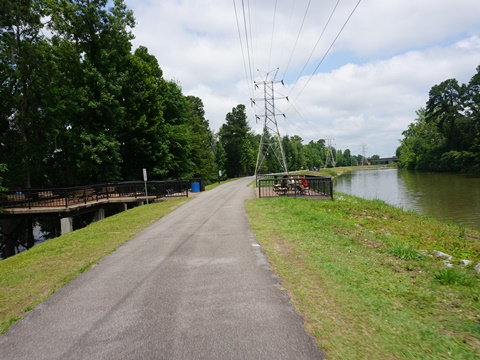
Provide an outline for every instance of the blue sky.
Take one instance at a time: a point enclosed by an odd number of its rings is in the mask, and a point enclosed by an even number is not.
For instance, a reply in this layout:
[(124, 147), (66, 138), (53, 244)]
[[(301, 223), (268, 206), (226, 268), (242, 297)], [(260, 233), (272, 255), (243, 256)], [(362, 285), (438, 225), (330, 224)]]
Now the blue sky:
[[(393, 156), (402, 133), (415, 118), (415, 111), (426, 104), (431, 86), (453, 77), (463, 83), (468, 82), (480, 64), (480, 2), (476, 0), (361, 0), (341, 0), (326, 27), (328, 19), (338, 0), (244, 0), (250, 52), (246, 46), (242, 0), (125, 0), (136, 19), (134, 47), (145, 46), (156, 56), (166, 79), (179, 81), (185, 95), (193, 95), (202, 99), (211, 128), (216, 132), (224, 122), (226, 114), (238, 104), (245, 104), (251, 127), (259, 134), (262, 125), (255, 122), (255, 112), (263, 112), (261, 107), (251, 108), (249, 98), (264, 95), (253, 91), (253, 80), (259, 81), (257, 69), (265, 71), (279, 68), (277, 80), (284, 80), (285, 86), (275, 85), (278, 92), (277, 110), (287, 116), (277, 118), (281, 135), (299, 135), (306, 142), (330, 138), (337, 149), (350, 149), (353, 154), (360, 154), (362, 145), (366, 145), (367, 155)], [(329, 51), (334, 39), (357, 4), (357, 8)], [(288, 94), (293, 105), (281, 100), (281, 94)]]

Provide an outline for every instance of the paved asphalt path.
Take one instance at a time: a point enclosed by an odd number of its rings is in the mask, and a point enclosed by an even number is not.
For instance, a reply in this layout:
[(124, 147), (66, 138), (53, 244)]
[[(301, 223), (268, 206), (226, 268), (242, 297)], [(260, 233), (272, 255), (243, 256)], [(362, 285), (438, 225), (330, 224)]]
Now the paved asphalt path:
[(196, 195), (194, 199), (180, 207), (148, 228), (99, 262), (97, 266), (83, 274), (62, 288), (19, 321), (4, 335), (0, 337), (0, 360), (25, 359), (278, 359), (323, 359), (323, 354), (304, 330), (302, 318), (295, 312), (278, 278), (269, 266), (261, 249), (251, 233), (243, 202), (254, 197), (254, 188), (246, 186), (254, 179), (245, 178)]

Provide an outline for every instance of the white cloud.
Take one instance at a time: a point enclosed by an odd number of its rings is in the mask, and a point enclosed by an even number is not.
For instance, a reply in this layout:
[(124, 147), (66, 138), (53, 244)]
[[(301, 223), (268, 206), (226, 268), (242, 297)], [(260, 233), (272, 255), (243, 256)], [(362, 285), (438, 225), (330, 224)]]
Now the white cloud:
[(379, 0), (364, 0), (360, 5), (352, 18), (339, 42), (343, 46), (351, 51), (368, 55), (393, 54), (410, 50), (429, 47), (433, 44), (440, 43), (460, 37), (466, 37), (478, 34), (480, 27), (478, 16), (480, 9), (480, 3), (475, 0), (424, 0), (420, 1), (412, 0), (383, 1)]
[[(166, 78), (179, 80), (185, 94), (197, 96), (203, 100), (207, 117), (213, 130), (218, 130), (230, 110), (241, 102), (246, 105), (251, 126), (258, 131), (262, 127), (255, 123), (254, 111), (250, 104), (253, 87), (245, 73), (245, 66), (255, 72), (253, 76), (259, 76), (255, 69), (270, 70), (280, 67), (277, 80), (286, 79), (285, 89), (277, 83), (278, 97), (276, 101), (278, 112), (285, 112), (287, 117), (278, 117), (281, 134), (299, 135), (306, 141), (332, 137), (334, 146), (343, 150), (348, 148), (355, 154), (360, 153), (362, 144), (366, 144), (368, 155), (393, 156), (402, 132), (415, 118), (415, 111), (426, 104), (430, 87), (449, 78), (455, 78), (462, 83), (468, 82), (480, 63), (480, 23), (478, 19), (480, 4), (477, 0), (424, 0), (420, 2), (415, 0), (363, 0), (325, 59), (325, 63), (320, 62), (358, 0), (341, 1), (322, 38), (319, 37), (337, 0), (312, 1), (308, 13), (304, 18), (308, 1), (282, 2), (264, 0), (250, 1), (246, 21), (251, 34), (249, 38), (250, 60), (247, 56), (246, 39), (242, 37), (243, 55), (237, 27), (237, 14), (241, 35), (244, 30), (242, 2), (236, 1), (236, 12), (232, 1), (196, 0), (170, 0), (154, 1), (126, 0), (126, 4), (133, 10), (138, 24), (133, 31), (136, 36), (134, 46), (144, 45), (156, 56)], [(293, 107), (282, 99), (282, 95), (288, 95)], [(318, 66), (316, 75), (310, 74)]]

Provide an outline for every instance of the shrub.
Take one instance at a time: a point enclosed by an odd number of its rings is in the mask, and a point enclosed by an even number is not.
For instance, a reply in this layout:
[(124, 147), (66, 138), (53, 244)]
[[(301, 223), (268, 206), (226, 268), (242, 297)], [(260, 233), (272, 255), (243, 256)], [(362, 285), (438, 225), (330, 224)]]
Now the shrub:
[(393, 245), (388, 251), (388, 253), (402, 260), (421, 260), (426, 256), (423, 254), (419, 251), (415, 249), (410, 245), (398, 244)]
[(442, 285), (461, 285), (470, 287), (474, 286), (477, 281), (476, 277), (460, 269), (452, 268), (445, 268), (437, 271), (434, 275), (435, 279)]

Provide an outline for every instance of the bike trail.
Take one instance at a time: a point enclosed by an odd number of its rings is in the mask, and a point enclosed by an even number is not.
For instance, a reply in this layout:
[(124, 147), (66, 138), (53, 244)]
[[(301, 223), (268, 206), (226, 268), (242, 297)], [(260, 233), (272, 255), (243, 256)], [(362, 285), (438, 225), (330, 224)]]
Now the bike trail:
[(254, 180), (250, 177), (221, 185), (210, 191), (197, 194), (193, 199), (164, 217), (104, 258), (94, 267), (64, 286), (11, 327), (0, 339), (0, 359), (10, 360), (23, 359), (275, 359), (323, 359), (324, 355), (315, 342), (305, 331), (302, 318), (292, 306), (280, 280), (271, 268), (250, 229), (244, 206), (245, 200), (255, 198), (255, 189), (247, 185)]

